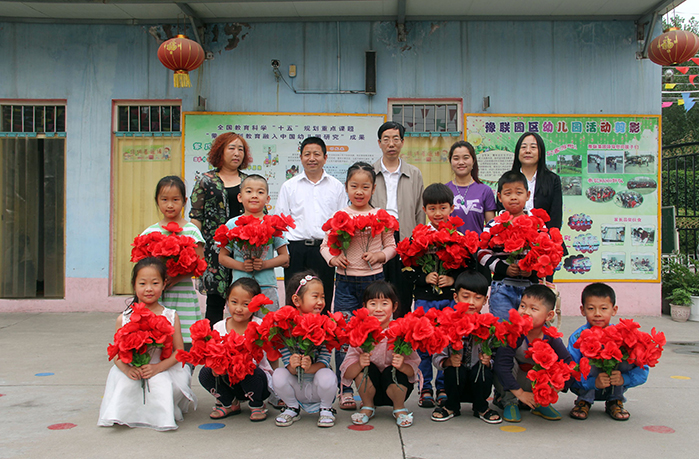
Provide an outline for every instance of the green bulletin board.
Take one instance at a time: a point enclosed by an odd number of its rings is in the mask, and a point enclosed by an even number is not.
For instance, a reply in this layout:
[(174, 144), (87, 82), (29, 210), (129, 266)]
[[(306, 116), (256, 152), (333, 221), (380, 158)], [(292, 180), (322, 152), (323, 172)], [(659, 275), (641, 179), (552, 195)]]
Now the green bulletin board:
[(659, 116), (587, 115), (477, 115), (465, 115), (466, 140), (473, 144), (477, 154), (480, 178), (495, 189), (499, 176), (511, 168), (516, 143), (523, 132), (538, 132), (545, 141), (547, 167), (561, 177), (563, 196), (563, 226), (561, 230), (569, 252), (560, 265), (555, 280), (590, 282), (595, 280), (659, 282), (660, 229), (658, 189), (659, 179)]

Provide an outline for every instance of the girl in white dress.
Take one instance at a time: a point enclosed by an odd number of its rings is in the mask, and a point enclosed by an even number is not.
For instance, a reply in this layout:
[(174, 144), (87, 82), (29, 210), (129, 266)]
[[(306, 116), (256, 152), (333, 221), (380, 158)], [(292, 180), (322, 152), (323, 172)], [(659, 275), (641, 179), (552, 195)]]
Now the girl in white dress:
[[(134, 267), (132, 275), (132, 284), (135, 293), (134, 302), (143, 303), (152, 313), (165, 316), (174, 327), (172, 356), (160, 361), (161, 348), (150, 347), (151, 360), (149, 364), (137, 367), (125, 363), (115, 356), (115, 366), (110, 370), (100, 410), (98, 426), (125, 425), (131, 427), (146, 427), (161, 431), (177, 429), (176, 421), (181, 421), (191, 402), (196, 406), (196, 398), (191, 389), (191, 374), (188, 367), (183, 368), (176, 360), (176, 351), (184, 348), (179, 319), (175, 310), (162, 307), (158, 301), (163, 291), (166, 278), (166, 268), (163, 262), (156, 258), (149, 257), (138, 262)], [(129, 322), (133, 310), (130, 306), (116, 320), (116, 331)], [(142, 380), (147, 380), (145, 395)]]

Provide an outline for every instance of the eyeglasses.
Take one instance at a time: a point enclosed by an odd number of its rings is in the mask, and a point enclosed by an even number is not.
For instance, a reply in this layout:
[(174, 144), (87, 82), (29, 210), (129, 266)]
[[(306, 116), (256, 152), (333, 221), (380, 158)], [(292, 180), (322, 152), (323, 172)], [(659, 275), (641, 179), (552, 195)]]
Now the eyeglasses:
[(385, 136), (387, 137), (382, 137), (380, 141), (381, 141), (382, 144), (388, 144), (392, 142), (395, 143), (401, 143), (402, 141), (402, 139), (398, 136), (391, 137)]

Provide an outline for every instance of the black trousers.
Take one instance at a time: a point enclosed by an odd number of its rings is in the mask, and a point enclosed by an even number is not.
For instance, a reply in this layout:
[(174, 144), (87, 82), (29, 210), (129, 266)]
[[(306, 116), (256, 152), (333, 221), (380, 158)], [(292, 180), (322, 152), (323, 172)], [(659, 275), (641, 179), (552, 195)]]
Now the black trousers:
[(222, 296), (215, 293), (208, 293), (206, 300), (206, 309), (205, 318), (209, 320), (212, 328), (215, 323), (222, 321), (225, 307), (225, 300)]
[[(395, 384), (392, 375), (392, 366), (388, 366), (381, 372), (374, 363), (370, 363), (368, 372), (368, 376), (376, 390), (376, 393), (374, 399), (374, 406), (393, 406), (393, 402), (387, 394), (386, 390), (390, 384)], [(406, 388), (405, 396), (405, 400), (407, 400), (412, 392), (414, 385), (410, 383), (406, 374), (396, 370), (396, 379), (399, 385)]]
[(302, 241), (290, 241), (288, 248), (290, 256), (289, 267), (284, 268), (284, 278), (285, 290), (288, 286), (288, 280), (295, 274), (310, 269), (316, 272), (323, 284), (325, 297), (325, 308), (323, 312), (329, 311), (332, 304), (334, 291), (335, 267), (330, 267), (320, 253), (320, 245), (307, 245)]
[[(411, 311), (413, 300), (413, 285), (402, 270), (404, 267), (399, 255), (396, 256), (384, 264), (384, 272), (385, 280), (393, 285), (398, 296), (399, 302), (399, 307), (394, 314), (394, 318), (402, 317), (406, 314)], [(399, 242), (399, 233), (395, 231), (394, 235), (397, 243)]]
[(262, 407), (264, 400), (268, 398), (270, 394), (265, 373), (259, 367), (255, 369), (254, 373), (246, 377), (237, 384), (229, 385), (228, 379), (228, 375), (214, 376), (211, 368), (203, 367), (200, 371), (199, 376), (199, 380), (202, 386), (213, 395), (226, 407), (230, 406), (234, 399), (243, 400), (249, 400), (249, 407)]
[(478, 364), (470, 368), (463, 366), (459, 367), (459, 379), (457, 384), (456, 372), (457, 368), (449, 366), (444, 369), (445, 390), (447, 395), (447, 399), (445, 406), (447, 409), (456, 413), (460, 413), (460, 404), (463, 402), (470, 402), (474, 412), (482, 413), (489, 409), (489, 405), (487, 399), (491, 394), (493, 382), (493, 371), (489, 368)]

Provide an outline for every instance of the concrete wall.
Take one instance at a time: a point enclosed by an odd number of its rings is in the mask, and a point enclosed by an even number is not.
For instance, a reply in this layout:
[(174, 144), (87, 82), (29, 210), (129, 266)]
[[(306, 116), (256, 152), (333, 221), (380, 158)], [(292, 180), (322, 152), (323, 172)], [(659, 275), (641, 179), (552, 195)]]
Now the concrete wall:
[[(0, 23), (0, 99), (67, 99), (66, 205), (66, 300), (0, 300), (0, 310), (115, 310), (123, 307), (123, 298), (109, 298), (110, 181), (111, 167), (110, 137), (112, 99), (182, 99), (183, 111), (194, 110), (197, 96), (206, 97), (209, 111), (386, 113), (388, 98), (463, 97), (465, 113), (480, 113), (483, 96), (490, 96), (490, 113), (660, 114), (660, 69), (654, 64), (634, 58), (638, 49), (633, 22), (475, 22), (407, 23), (408, 41), (398, 43), (395, 24), (374, 22), (321, 23), (219, 24), (208, 28), (206, 44), (216, 57), (191, 74), (193, 88), (176, 90), (172, 85), (172, 73), (158, 62), (156, 36), (165, 37), (162, 27)], [(377, 94), (373, 96), (350, 94), (295, 95), (284, 82), (275, 80), (269, 61), (279, 58), (286, 81), (289, 64), (297, 64), (298, 76), (293, 82), (297, 89), (338, 90), (338, 41), (340, 60), (340, 90), (364, 89), (364, 50), (377, 50)], [(659, 284), (633, 284), (643, 290), (643, 298), (658, 296), (658, 305), (644, 309), (639, 300), (638, 313), (659, 313)]]

